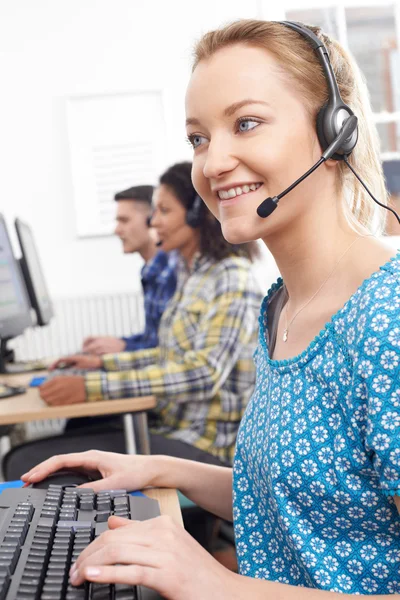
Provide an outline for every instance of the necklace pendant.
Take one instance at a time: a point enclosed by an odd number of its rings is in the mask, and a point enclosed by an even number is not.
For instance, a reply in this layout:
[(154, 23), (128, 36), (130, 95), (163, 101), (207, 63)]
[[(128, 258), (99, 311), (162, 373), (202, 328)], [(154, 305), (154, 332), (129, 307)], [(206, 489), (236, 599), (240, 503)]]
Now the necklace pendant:
[(288, 338), (288, 329), (286, 328), (283, 333), (283, 342), (286, 342)]

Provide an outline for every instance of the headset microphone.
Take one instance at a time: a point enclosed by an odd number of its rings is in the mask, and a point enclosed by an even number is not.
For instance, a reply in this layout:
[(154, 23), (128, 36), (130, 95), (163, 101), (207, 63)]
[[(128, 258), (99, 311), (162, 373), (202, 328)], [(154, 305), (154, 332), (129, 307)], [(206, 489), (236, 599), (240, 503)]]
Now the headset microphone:
[(343, 124), (337, 136), (324, 152), (319, 160), (303, 175), (281, 193), (274, 197), (269, 197), (260, 204), (257, 209), (257, 214), (262, 218), (268, 217), (277, 207), (279, 200), (292, 190), (310, 175), (324, 162), (331, 158), (353, 134), (357, 127), (358, 118), (354, 115), (351, 115)]

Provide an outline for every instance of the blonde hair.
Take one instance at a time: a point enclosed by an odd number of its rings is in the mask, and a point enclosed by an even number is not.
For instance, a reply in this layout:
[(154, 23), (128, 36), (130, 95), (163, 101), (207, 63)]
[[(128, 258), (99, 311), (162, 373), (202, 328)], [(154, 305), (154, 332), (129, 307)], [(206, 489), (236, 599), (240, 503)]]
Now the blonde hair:
[[(195, 46), (193, 72), (199, 62), (209, 59), (219, 49), (238, 44), (266, 49), (275, 58), (285, 74), (297, 88), (304, 98), (308, 112), (315, 123), (318, 112), (328, 99), (328, 87), (321, 64), (309, 42), (299, 34), (277, 22), (256, 20), (240, 20), (205, 34)], [(350, 163), (370, 190), (383, 204), (387, 204), (387, 195), (379, 152), (380, 145), (377, 131), (372, 119), (372, 114), (367, 87), (359, 69), (354, 60), (337, 41), (322, 33), (320, 28), (306, 25), (325, 43), (343, 101), (348, 104), (358, 118), (358, 143), (349, 158)], [(341, 160), (338, 166), (338, 186), (342, 194), (344, 212), (350, 224), (358, 231), (380, 233), (385, 229), (386, 211), (376, 205), (345, 164)]]

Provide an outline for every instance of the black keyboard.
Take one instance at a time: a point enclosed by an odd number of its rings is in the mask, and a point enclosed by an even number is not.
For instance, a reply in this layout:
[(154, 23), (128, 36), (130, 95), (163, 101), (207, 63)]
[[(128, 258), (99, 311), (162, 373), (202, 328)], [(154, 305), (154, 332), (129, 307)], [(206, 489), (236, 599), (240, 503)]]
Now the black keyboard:
[(69, 571), (72, 564), (87, 545), (108, 528), (107, 522), (109, 515), (116, 515), (135, 520), (144, 520), (160, 515), (158, 502), (144, 497), (130, 495), (124, 490), (103, 491), (96, 494), (92, 490), (51, 484), (47, 490), (29, 488), (4, 490), (0, 495), (0, 600), (144, 600), (154, 596), (143, 588), (121, 585), (110, 585), (86, 583), (79, 587), (72, 586), (69, 581)]

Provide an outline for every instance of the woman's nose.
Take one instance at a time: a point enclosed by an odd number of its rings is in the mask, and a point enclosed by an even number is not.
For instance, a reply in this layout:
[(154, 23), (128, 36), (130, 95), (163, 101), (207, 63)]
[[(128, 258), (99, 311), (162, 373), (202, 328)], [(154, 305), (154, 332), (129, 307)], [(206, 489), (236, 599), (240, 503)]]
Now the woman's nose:
[(226, 139), (219, 139), (221, 140), (210, 141), (207, 151), (207, 154), (203, 169), (204, 176), (208, 179), (219, 179), (223, 174), (232, 170), (237, 166), (238, 160), (232, 153), (229, 143)]

